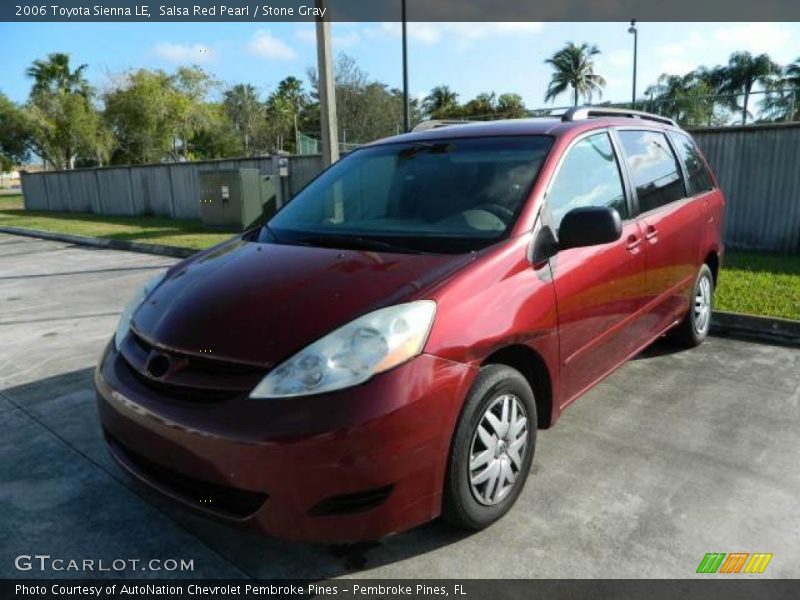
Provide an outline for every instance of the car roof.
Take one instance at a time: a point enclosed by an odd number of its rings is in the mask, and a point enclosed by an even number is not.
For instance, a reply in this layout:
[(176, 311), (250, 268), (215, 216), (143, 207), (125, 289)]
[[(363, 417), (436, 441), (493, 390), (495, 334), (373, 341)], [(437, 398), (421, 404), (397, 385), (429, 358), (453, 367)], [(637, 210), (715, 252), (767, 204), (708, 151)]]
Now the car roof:
[(574, 120), (564, 120), (560, 117), (549, 117), (467, 122), (447, 123), (439, 126), (381, 139), (367, 145), (449, 139), (461, 137), (479, 137), (525, 135), (547, 135), (558, 137), (604, 127), (636, 127), (678, 131), (679, 127), (663, 122), (638, 117), (616, 116), (600, 116)]

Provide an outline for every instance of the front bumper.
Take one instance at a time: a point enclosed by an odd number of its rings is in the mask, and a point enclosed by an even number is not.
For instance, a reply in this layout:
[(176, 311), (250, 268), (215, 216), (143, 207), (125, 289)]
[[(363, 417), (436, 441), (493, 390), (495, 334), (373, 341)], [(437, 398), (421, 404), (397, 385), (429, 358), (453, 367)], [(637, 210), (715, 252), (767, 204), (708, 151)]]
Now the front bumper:
[(245, 395), (216, 402), (168, 397), (136, 377), (111, 343), (97, 368), (95, 379), (100, 419), (110, 450), (119, 463), (139, 479), (179, 501), (218, 518), (282, 538), (311, 541), (354, 541), (378, 539), (434, 519), (440, 514), (443, 483), (450, 443), (460, 409), (477, 369), (426, 354), (356, 387), (325, 395), (274, 400), (252, 400)]

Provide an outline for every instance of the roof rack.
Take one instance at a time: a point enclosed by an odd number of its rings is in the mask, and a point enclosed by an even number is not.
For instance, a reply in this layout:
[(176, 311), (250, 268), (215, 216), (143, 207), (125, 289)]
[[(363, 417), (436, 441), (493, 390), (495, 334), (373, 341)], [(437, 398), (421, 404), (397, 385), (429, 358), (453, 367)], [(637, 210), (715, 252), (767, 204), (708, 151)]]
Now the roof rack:
[(606, 107), (582, 106), (572, 108), (566, 111), (562, 117), (562, 121), (574, 121), (585, 120), (592, 117), (627, 117), (653, 121), (670, 125), (677, 126), (677, 123), (673, 119), (637, 110)]
[(412, 132), (417, 132), (440, 128), (455, 125), (461, 125), (473, 123), (473, 121), (459, 120), (429, 120), (420, 123), (414, 127), (413, 126)]

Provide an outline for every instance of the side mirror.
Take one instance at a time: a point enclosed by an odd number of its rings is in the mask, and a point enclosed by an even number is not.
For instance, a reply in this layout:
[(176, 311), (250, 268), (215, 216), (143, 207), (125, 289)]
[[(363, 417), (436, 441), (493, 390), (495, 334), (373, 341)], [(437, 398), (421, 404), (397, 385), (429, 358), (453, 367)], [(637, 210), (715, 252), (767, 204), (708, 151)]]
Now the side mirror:
[(562, 218), (558, 232), (559, 249), (599, 245), (609, 243), (620, 239), (622, 232), (622, 222), (618, 212), (614, 208), (604, 207), (580, 207), (570, 211)]

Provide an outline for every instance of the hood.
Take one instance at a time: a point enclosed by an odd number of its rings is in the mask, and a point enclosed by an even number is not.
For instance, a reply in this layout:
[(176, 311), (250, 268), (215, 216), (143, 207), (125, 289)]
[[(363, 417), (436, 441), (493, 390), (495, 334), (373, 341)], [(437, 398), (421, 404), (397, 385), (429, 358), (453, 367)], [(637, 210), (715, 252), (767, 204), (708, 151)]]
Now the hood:
[(163, 282), (133, 316), (133, 327), (150, 341), (173, 350), (218, 359), (255, 364), (269, 367), (289, 357), (312, 342), (353, 319), (372, 310), (413, 299), (423, 290), (438, 282), (471, 260), (470, 255), (429, 255), (384, 253), (250, 242), (239, 239), (173, 266)]

